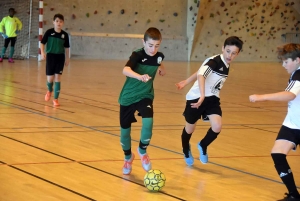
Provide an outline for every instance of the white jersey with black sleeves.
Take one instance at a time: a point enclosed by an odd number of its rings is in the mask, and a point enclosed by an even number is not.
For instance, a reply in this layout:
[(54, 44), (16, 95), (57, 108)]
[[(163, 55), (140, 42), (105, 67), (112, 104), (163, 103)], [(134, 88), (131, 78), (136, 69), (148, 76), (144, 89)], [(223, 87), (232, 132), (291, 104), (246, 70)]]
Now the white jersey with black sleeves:
[[(203, 75), (205, 79), (205, 97), (211, 96), (215, 96), (219, 97), (219, 93), (222, 87), (228, 76), (229, 70), (229, 65), (226, 63), (222, 54), (220, 54), (207, 58), (200, 67), (198, 71), (197, 75)], [(186, 96), (186, 100), (193, 100), (198, 98), (201, 97), (200, 88), (199, 90), (198, 80), (196, 80), (194, 84), (187, 94)]]
[(290, 77), (287, 88), (286, 87), (285, 91), (288, 91), (296, 95), (296, 97), (295, 99), (288, 102), (288, 112), (285, 119), (283, 123), (283, 125), (292, 129), (300, 129), (300, 66)]

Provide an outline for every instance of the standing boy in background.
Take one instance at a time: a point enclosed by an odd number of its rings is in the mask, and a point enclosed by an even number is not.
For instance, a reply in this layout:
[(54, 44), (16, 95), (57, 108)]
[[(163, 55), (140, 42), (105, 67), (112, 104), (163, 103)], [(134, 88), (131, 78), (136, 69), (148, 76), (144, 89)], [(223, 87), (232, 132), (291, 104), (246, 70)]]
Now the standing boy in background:
[(14, 63), (13, 57), (15, 44), (17, 39), (17, 34), (21, 31), (22, 27), (22, 23), (18, 18), (14, 16), (16, 12), (15, 12), (14, 8), (10, 8), (9, 11), (9, 16), (4, 17), (0, 23), (0, 33), (3, 37), (5, 39), (4, 44), (4, 48), (3, 46), (2, 51), (0, 57), (0, 62), (2, 62), (7, 48), (10, 42), (11, 46), (10, 51), (8, 59), (8, 62), (13, 63)]
[(146, 150), (150, 142), (152, 136), (153, 118), (153, 105), (154, 93), (153, 82), (158, 69), (160, 76), (165, 75), (165, 70), (162, 62), (165, 56), (160, 52), (158, 52), (162, 38), (160, 31), (155, 28), (150, 28), (145, 32), (143, 41), (144, 47), (133, 52), (123, 70), (123, 74), (126, 76), (126, 80), (119, 97), (120, 109), (120, 117), (121, 133), (120, 140), (122, 148), (124, 152), (125, 158), (123, 169), (123, 174), (127, 175), (131, 173), (133, 160), (135, 156), (131, 151), (131, 123), (136, 122), (137, 121), (134, 115), (137, 110), (142, 117), (142, 125), (140, 141), (137, 150), (141, 160), (143, 169), (148, 172), (152, 168), (150, 160)]
[[(70, 47), (68, 34), (62, 30), (64, 23), (64, 16), (60, 14), (55, 14), (53, 20), (54, 28), (47, 30), (42, 39), (41, 44), (41, 58), (46, 60), (46, 64), (47, 86), (48, 90), (45, 96), (45, 101), (49, 101), (53, 90), (53, 80), (54, 82), (54, 95), (53, 106), (59, 106), (58, 98), (60, 93), (61, 85), (61, 76), (63, 72), (64, 66), (69, 66), (69, 49)], [(47, 58), (45, 52), (45, 44), (47, 44), (46, 48)]]
[(191, 136), (195, 129), (197, 121), (202, 117), (207, 115), (211, 126), (204, 138), (197, 144), (200, 154), (200, 161), (205, 165), (208, 161), (207, 147), (216, 139), (222, 128), (222, 111), (220, 105), (220, 101), (219, 94), (221, 89), (229, 74), (229, 64), (237, 57), (243, 46), (243, 42), (236, 36), (233, 36), (226, 39), (222, 48), (222, 54), (217, 55), (207, 58), (200, 67), (199, 70), (187, 79), (176, 84), (177, 88), (181, 89), (192, 81), (196, 81), (186, 96), (186, 106), (184, 112), (186, 123), (181, 136), (184, 157), (186, 164), (190, 166), (195, 162), (191, 152), (191, 148), (189, 143)]
[(266, 101), (283, 101), (288, 102), (288, 112), (282, 125), (275, 142), (271, 152), (271, 155), (275, 165), (275, 167), (279, 176), (287, 188), (289, 192), (287, 193), (285, 198), (279, 201), (300, 201), (300, 196), (295, 183), (293, 174), (289, 165), (287, 161), (286, 156), (292, 149), (296, 151), (296, 146), (300, 144), (300, 44), (287, 44), (283, 46), (278, 48), (278, 56), (283, 62), (283, 66), (287, 71), (290, 76), (289, 80), (288, 85), (284, 91), (270, 94), (256, 95), (256, 94), (250, 96), (249, 98), (251, 102)]

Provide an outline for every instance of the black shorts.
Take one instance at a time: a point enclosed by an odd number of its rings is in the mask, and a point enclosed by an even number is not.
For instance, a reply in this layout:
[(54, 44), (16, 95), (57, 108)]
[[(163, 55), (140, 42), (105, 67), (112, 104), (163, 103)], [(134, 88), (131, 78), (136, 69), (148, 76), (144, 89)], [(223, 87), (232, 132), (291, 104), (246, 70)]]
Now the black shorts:
[(142, 116), (142, 118), (152, 118), (153, 116), (153, 100), (146, 98), (139, 101), (128, 106), (126, 106), (120, 105), (120, 124), (122, 128), (127, 128), (131, 127), (131, 123), (136, 122), (138, 122), (137, 121), (134, 115), (137, 110), (139, 112), (139, 116)]
[(220, 105), (220, 100), (218, 97), (214, 96), (205, 97), (205, 99), (204, 100), (198, 109), (197, 108), (193, 108), (191, 107), (191, 103), (195, 103), (200, 99), (188, 100), (186, 102), (186, 106), (183, 114), (185, 117), (186, 122), (187, 122), (190, 124), (194, 124), (199, 120), (197, 119), (201, 119), (201, 116), (216, 114), (222, 116), (222, 111)]
[(11, 47), (14, 47), (17, 39), (17, 37), (8, 37), (10, 38), (6, 38), (4, 42), (4, 47), (7, 48), (9, 44), (10, 43), (11, 43)]
[(64, 68), (65, 60), (65, 54), (54, 54), (48, 53), (46, 57), (46, 75), (50, 76), (56, 74), (62, 74)]
[(287, 127), (283, 125), (282, 126), (280, 130), (276, 139), (277, 140), (285, 140), (293, 143), (294, 145), (293, 151), (294, 150), (296, 150), (297, 145), (300, 145), (300, 130), (298, 129), (292, 129)]

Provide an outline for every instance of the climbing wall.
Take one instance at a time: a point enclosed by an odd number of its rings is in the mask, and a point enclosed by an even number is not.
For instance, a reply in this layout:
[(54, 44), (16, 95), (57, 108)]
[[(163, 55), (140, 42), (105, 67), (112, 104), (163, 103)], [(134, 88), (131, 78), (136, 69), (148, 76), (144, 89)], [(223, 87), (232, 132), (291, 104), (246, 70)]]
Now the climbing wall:
[(181, 0), (138, 0), (140, 1), (132, 0), (121, 1), (117, 0), (104, 0), (100, 1), (94, 0), (72, 0), (56, 1), (44, 0), (44, 27), (48, 28), (52, 27), (52, 18), (55, 13), (62, 13), (65, 17), (66, 24), (65, 29), (69, 31), (79, 32), (112, 33), (141, 34), (149, 27), (154, 26), (158, 28), (162, 31), (164, 36), (186, 36), (186, 2)]
[(191, 54), (191, 60), (203, 60), (207, 57), (216, 54), (221, 53), (221, 49), (224, 41), (227, 37), (234, 35), (240, 37), (245, 42), (244, 45), (243, 50), (237, 60), (242, 61), (253, 61), (257, 62), (264, 61), (275, 61), (277, 60), (275, 52), (277, 46), (285, 43), (284, 36), (287, 33), (299, 33), (300, 21), (299, 13), (295, 10), (295, 1), (277, 0), (238, 0), (240, 1), (232, 0), (201, 0), (199, 10)]

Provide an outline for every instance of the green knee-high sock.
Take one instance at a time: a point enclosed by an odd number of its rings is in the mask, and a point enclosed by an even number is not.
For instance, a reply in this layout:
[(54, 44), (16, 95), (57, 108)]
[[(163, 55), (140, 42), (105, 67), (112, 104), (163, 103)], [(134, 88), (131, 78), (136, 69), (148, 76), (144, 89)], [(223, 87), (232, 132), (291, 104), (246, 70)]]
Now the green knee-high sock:
[(5, 47), (2, 48), (1, 58), (3, 58), (5, 54), (7, 48)]
[(153, 122), (153, 118), (142, 118), (142, 122), (141, 137), (139, 145), (139, 151), (141, 154), (145, 154), (146, 152), (147, 146), (149, 145), (152, 135)]
[(130, 135), (131, 131), (131, 127), (125, 129), (121, 127), (121, 134), (120, 139), (121, 145), (125, 155), (125, 159), (128, 160), (131, 158), (131, 137)]
[(11, 47), (10, 50), (9, 58), (12, 58), (14, 53), (14, 47)]
[(53, 82), (48, 82), (47, 80), (47, 85), (48, 91), (52, 92), (53, 90)]
[(60, 82), (55, 82), (54, 85), (54, 99), (58, 99), (60, 92), (61, 85), (60, 87)]

